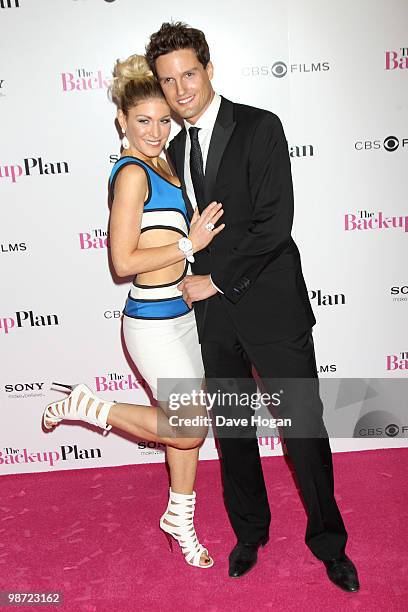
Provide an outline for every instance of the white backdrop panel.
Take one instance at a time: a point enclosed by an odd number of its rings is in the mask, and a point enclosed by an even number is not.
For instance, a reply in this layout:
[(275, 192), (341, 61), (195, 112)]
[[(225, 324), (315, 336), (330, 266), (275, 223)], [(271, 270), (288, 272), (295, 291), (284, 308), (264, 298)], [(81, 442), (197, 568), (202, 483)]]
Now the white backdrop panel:
[[(107, 99), (106, 84), (115, 60), (143, 50), (149, 36), (164, 20), (183, 20), (206, 31), (215, 68), (214, 89), (232, 99), (271, 110), (282, 118), (291, 151), (296, 203), (294, 234), (301, 250), (303, 265), (318, 323), (315, 329), (317, 359), (325, 375), (344, 377), (405, 376), (407, 372), (386, 370), (386, 355), (401, 355), (406, 349), (406, 233), (403, 228), (344, 231), (345, 214), (407, 216), (405, 167), (408, 150), (405, 95), (408, 69), (386, 70), (386, 50), (401, 54), (406, 41), (407, 3), (400, 1), (323, 2), (316, 0), (257, 0), (247, 5), (209, 0), (203, 8), (178, 0), (170, 4), (160, 0), (143, 10), (132, 0), (19, 0), (0, 10), (0, 133), (0, 193), (2, 212), (0, 228), (2, 293), (0, 312), (1, 393), (0, 474), (163, 461), (162, 448), (113, 433), (106, 437), (88, 427), (65, 425), (48, 435), (41, 430), (40, 418), (44, 405), (58, 394), (49, 390), (51, 381), (85, 382), (111, 399), (149, 404), (149, 398), (122, 345), (120, 317), (128, 286), (111, 275), (105, 241), (108, 221), (107, 180), (120, 143), (114, 126), (115, 108)], [(406, 445), (406, 439), (332, 440), (334, 451)], [(260, 439), (262, 455), (281, 454), (279, 439)], [(200, 454), (204, 460), (217, 457), (213, 440), (208, 438)], [(398, 148), (386, 151), (384, 140), (391, 136), (398, 138)]]

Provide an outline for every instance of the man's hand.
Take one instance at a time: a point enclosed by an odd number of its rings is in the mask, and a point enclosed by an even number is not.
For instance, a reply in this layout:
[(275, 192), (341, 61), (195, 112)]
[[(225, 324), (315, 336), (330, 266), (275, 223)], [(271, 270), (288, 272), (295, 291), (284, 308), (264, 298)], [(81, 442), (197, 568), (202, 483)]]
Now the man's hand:
[(210, 275), (188, 275), (177, 287), (183, 294), (183, 299), (191, 309), (192, 307), (192, 303), (198, 301), (203, 300), (217, 293), (216, 289), (211, 282)]

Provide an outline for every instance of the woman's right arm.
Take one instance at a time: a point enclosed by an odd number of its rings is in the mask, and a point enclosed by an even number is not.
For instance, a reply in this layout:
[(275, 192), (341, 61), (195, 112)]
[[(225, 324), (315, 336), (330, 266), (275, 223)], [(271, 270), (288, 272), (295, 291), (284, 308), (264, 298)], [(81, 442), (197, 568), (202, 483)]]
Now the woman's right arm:
[[(158, 270), (184, 260), (184, 255), (178, 246), (178, 240), (171, 244), (159, 247), (138, 248), (144, 203), (148, 192), (146, 175), (143, 169), (136, 165), (128, 165), (121, 170), (115, 182), (115, 192), (110, 219), (110, 246), (113, 265), (117, 275), (123, 277)], [(224, 225), (219, 226), (211, 232), (205, 229), (205, 225), (210, 221), (215, 224), (221, 216), (223, 212), (218, 203), (212, 202), (203, 212), (201, 216), (196, 212), (192, 220), (189, 238), (192, 240), (194, 253), (206, 247), (217, 234), (223, 229)]]

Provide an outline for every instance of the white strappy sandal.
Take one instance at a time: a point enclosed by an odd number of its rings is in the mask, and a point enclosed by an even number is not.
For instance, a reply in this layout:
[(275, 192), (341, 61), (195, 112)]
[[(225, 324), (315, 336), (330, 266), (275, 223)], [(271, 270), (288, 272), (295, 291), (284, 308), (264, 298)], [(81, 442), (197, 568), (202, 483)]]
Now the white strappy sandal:
[(205, 564), (200, 563), (200, 558), (203, 553), (208, 555), (208, 550), (199, 543), (195, 530), (193, 521), (195, 508), (196, 495), (195, 491), (190, 495), (175, 493), (170, 488), (170, 493), (168, 505), (166, 511), (160, 519), (160, 527), (166, 534), (169, 544), (170, 549), (172, 552), (172, 537), (177, 540), (185, 557), (186, 562), (190, 565), (202, 568), (211, 568), (214, 564), (213, 558), (209, 557), (210, 562)]
[[(97, 396), (84, 384), (72, 385), (68, 385), (57, 383), (52, 383), (53, 386), (59, 386), (71, 391), (68, 397), (60, 401), (51, 403), (47, 405), (43, 413), (43, 424), (45, 429), (52, 429), (52, 427), (63, 420), (81, 420), (103, 429), (105, 434), (110, 430), (112, 426), (107, 424), (107, 420), (110, 409), (115, 402), (107, 402)], [(47, 422), (54, 424), (49, 427)], [(96, 413), (100, 407), (99, 414)]]

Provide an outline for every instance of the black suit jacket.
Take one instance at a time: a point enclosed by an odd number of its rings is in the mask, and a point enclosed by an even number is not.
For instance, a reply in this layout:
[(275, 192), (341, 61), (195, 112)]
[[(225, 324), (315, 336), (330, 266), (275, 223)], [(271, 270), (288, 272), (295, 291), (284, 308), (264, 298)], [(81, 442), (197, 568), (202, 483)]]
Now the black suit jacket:
[[(293, 216), (293, 193), (289, 153), (286, 138), (279, 118), (271, 112), (231, 102), (223, 97), (210, 142), (205, 173), (205, 192), (207, 204), (215, 200), (223, 204), (224, 212), (222, 220), (226, 227), (212, 242), (207, 249), (195, 254), (196, 261), (192, 266), (193, 274), (210, 274), (214, 282), (223, 292), (194, 304), (200, 341), (219, 339), (225, 317), (229, 317), (239, 334), (248, 341), (257, 344), (268, 343), (300, 334), (313, 326), (315, 322), (302, 272), (299, 251), (291, 236)], [(186, 132), (184, 128), (171, 142), (168, 151), (182, 184), (184, 196), (191, 214), (192, 208), (185, 189), (184, 166)]]

